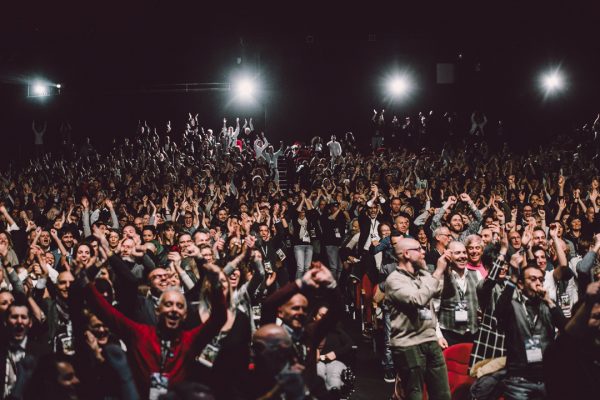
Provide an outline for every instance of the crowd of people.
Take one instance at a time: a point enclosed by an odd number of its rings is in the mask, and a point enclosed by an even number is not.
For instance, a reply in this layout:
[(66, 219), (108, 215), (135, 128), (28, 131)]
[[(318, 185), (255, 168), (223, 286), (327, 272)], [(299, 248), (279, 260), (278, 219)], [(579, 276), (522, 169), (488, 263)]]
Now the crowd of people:
[(434, 120), (431, 112), (400, 123), (395, 116), (387, 126), (383, 111), (374, 111), (373, 149), (361, 152), (352, 133), (300, 142), (271, 144), (264, 132), (255, 132), (252, 120), (224, 120), (221, 130), (203, 129), (197, 117), (189, 114), (182, 131), (140, 123), (134, 136), (115, 142), (111, 151), (100, 155), (87, 140), (81, 148), (66, 145), (62, 154), (43, 154), (1, 173), (0, 237), (1, 399), (193, 399), (338, 399), (348, 396), (356, 366), (349, 317), (360, 322), (362, 338), (372, 340), (378, 330), (385, 334), (380, 350), (382, 380), (395, 384), (394, 398), (422, 399), (424, 386), (431, 399), (450, 399), (450, 386), (442, 349), (464, 343), (473, 343), (469, 366), (474, 382), (469, 391), (473, 399), (587, 398), (600, 374), (600, 188), (596, 136), (598, 123), (527, 149), (490, 139), (483, 130), (488, 118), (473, 112), (471, 130), (459, 132), (450, 113)]

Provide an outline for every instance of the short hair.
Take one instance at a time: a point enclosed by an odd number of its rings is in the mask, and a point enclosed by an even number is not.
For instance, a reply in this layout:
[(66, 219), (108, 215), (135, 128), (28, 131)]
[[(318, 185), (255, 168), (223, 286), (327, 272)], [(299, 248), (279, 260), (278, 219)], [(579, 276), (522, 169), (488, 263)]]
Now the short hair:
[(518, 281), (523, 282), (525, 281), (525, 271), (529, 270), (530, 269), (535, 269), (539, 271), (543, 274), (545, 273), (536, 265), (532, 265), (528, 264), (523, 268), (519, 271)]
[(156, 236), (157, 231), (155, 226), (151, 225), (144, 225), (142, 229), (142, 231), (148, 230), (152, 232), (154, 236), (155, 234)]
[(188, 306), (185, 297), (181, 291), (181, 290), (175, 287), (167, 287), (161, 294), (157, 303), (157, 307), (163, 302), (164, 298), (167, 293), (176, 293), (180, 295), (183, 299), (184, 307), (187, 312), (187, 310)]
[(483, 240), (481, 236), (477, 234), (471, 234), (466, 237), (464, 241), (464, 244), (466, 247), (470, 245), (474, 242), (479, 242), (483, 243)]

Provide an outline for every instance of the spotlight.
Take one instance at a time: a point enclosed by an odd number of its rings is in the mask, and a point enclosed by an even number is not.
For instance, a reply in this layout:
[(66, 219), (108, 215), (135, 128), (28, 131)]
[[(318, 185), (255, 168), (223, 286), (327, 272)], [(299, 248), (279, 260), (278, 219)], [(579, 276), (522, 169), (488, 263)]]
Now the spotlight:
[(389, 80), (387, 85), (389, 94), (393, 97), (397, 98), (405, 96), (411, 89), (411, 85), (408, 77), (404, 76), (395, 76)]
[(249, 100), (253, 99), (255, 95), (257, 90), (257, 86), (255, 81), (249, 78), (245, 77), (240, 79), (237, 83), (234, 88), (237, 95), (240, 99), (245, 100)]
[(33, 85), (33, 94), (37, 96), (47, 96), (48, 94), (48, 88), (46, 85), (39, 83), (37, 83)]
[(564, 89), (565, 84), (563, 75), (558, 70), (554, 70), (545, 74), (541, 77), (541, 83), (543, 87), (547, 94), (558, 91)]
[(56, 84), (56, 88), (60, 89), (61, 88), (61, 84)]

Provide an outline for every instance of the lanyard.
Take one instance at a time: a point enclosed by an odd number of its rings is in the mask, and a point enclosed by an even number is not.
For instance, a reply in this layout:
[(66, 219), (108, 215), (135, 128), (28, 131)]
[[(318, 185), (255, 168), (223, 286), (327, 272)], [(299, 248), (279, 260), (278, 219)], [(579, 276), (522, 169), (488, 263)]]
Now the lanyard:
[(170, 351), (171, 341), (169, 340), (161, 340), (160, 342), (161, 352), (160, 371), (161, 375), (164, 371), (168, 357), (170, 356)]
[(529, 313), (525, 304), (526, 303), (522, 303), (523, 308), (525, 312), (526, 318), (527, 318), (531, 333), (532, 335), (534, 332), (534, 330), (537, 324), (538, 317), (539, 315), (539, 311), (534, 317), (532, 322), (531, 317)]
[(262, 251), (263, 249), (264, 257), (267, 258), (268, 258), (268, 244), (264, 246), (261, 246)]
[(377, 222), (379, 222), (375, 219), (373, 220), (371, 220), (371, 227), (370, 231), (371, 235), (373, 235), (377, 228)]

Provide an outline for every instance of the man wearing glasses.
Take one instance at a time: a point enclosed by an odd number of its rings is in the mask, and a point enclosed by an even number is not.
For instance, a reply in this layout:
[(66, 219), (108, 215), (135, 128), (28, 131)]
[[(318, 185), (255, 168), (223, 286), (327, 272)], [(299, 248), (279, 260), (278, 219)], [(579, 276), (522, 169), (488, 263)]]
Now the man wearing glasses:
[(391, 326), (390, 344), (397, 378), (395, 398), (423, 399), (422, 387), (426, 385), (429, 398), (436, 399), (450, 399), (446, 365), (436, 333), (436, 317), (432, 302), (433, 298), (441, 295), (443, 276), (451, 256), (445, 253), (439, 258), (434, 272), (430, 273), (426, 267), (424, 251), (416, 240), (409, 238), (398, 238), (393, 241), (395, 252), (399, 259), (398, 268), (387, 277), (385, 285), (385, 297), (390, 314)]
[(530, 399), (545, 398), (546, 394), (543, 378), (543, 354), (547, 346), (554, 341), (556, 327), (562, 331), (566, 323), (562, 310), (550, 298), (548, 291), (544, 289), (544, 272), (532, 262), (521, 270), (512, 266), (511, 277), (496, 304), (495, 315), (498, 321), (498, 326), (505, 334), (507, 378), (503, 381), (505, 389), (504, 399)]

